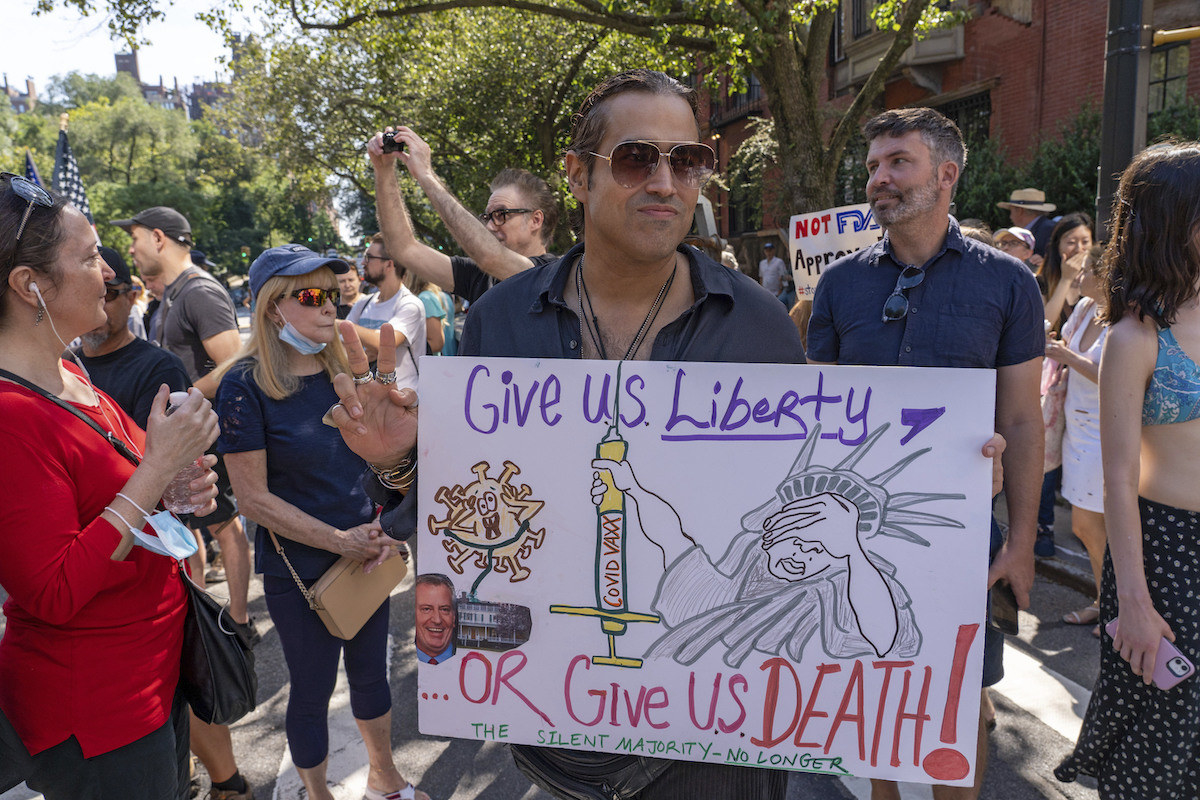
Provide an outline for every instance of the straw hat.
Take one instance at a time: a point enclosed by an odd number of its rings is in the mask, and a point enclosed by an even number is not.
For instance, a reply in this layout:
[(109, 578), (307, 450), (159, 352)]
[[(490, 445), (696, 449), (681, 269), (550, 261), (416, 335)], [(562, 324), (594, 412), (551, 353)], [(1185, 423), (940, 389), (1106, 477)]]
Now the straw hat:
[(1057, 207), (1054, 203), (1046, 203), (1046, 197), (1043, 191), (1033, 188), (1026, 188), (1013, 191), (1008, 201), (997, 202), (997, 207), (1009, 209), (1017, 207), (1033, 211), (1046, 212), (1054, 212)]

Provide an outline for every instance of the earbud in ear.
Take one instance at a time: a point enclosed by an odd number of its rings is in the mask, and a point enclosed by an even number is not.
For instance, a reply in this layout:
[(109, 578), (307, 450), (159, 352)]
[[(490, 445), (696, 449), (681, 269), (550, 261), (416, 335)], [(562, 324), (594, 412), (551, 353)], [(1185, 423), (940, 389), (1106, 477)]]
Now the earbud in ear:
[(30, 281), (29, 287), (37, 297), (42, 306), (45, 306), (45, 301), (36, 282)]

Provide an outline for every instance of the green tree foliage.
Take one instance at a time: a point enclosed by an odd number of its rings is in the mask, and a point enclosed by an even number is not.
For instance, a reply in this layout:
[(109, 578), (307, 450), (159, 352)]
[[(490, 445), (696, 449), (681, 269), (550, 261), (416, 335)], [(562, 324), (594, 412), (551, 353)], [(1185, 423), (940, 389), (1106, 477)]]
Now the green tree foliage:
[(51, 179), (60, 112), (68, 112), (71, 141), (102, 241), (123, 253), (129, 248), (129, 234), (107, 223), (112, 219), (125, 218), (151, 205), (173, 206), (190, 220), (197, 245), (222, 269), (239, 272), (249, 267), (240, 250), (249, 246), (252, 257), (273, 244), (298, 241), (324, 247), (341, 244), (326, 213), (319, 209), (329, 206), (330, 192), (316, 171), (299, 184), (266, 152), (246, 145), (221, 131), (210, 119), (190, 123), (181, 110), (167, 110), (144, 102), (134, 81), (125, 75), (109, 78), (73, 73), (53, 79), (49, 102), (39, 105), (34, 112), (16, 115), (7, 101), (0, 104), (0, 164), (9, 171), (24, 172), (24, 153), (28, 147), (44, 181)]
[[(435, 168), (468, 208), (483, 210), (493, 176), (505, 167), (523, 167), (556, 183), (571, 114), (593, 84), (634, 59), (683, 74), (686, 64), (661, 57), (646, 60), (642, 41), (558, 20), (542, 20), (531, 27), (529, 17), (513, 11), (461, 9), (398, 22), (372, 22), (350, 32), (322, 31), (255, 42), (242, 52), (234, 85), (234, 100), (219, 117), (221, 125), (255, 139), (302, 194), (325, 190), (328, 177), (339, 181), (345, 190), (338, 202), (364, 234), (377, 229), (371, 201), (374, 191), (373, 174), (364, 154), (369, 136), (389, 125), (408, 124), (431, 144)], [(457, 249), (413, 181), (401, 179), (418, 233), (433, 245)]]
[(0, 157), (6, 164), (14, 161), (18, 148), (16, 140), (18, 129), (18, 116), (12, 106), (11, 102), (7, 96), (0, 96)]
[[(668, 57), (698, 59), (715, 74), (725, 71), (738, 80), (748, 72), (759, 78), (775, 123), (781, 204), (798, 211), (827, 207), (835, 193), (837, 166), (848, 141), (898, 65), (902, 55), (927, 30), (960, 22), (966, 14), (962, 6), (925, 0), (876, 0), (871, 14), (889, 46), (877, 66), (838, 118), (829, 116), (823, 84), (826, 77), (828, 50), (839, 10), (838, 0), (808, 0), (782, 4), (769, 0), (688, 0), (488, 0), (263, 0), (268, 18), (290, 17), (304, 32), (325, 31), (364, 39), (375, 38), (377, 30), (390, 23), (398, 31), (429, 31), (423, 21), (454, 11), (493, 9), (503, 27), (506, 13), (515, 20), (514, 31), (532, 41), (517, 58), (504, 61), (485, 76), (497, 87), (548, 52), (562, 53), (548, 23), (570, 23), (570, 45), (604, 40), (613, 33), (641, 40), (641, 46), (620, 67), (640, 66)], [(161, 11), (162, 0), (38, 0), (47, 8), (59, 3), (80, 9), (83, 13), (108, 12), (112, 29), (134, 39), (141, 20)], [(360, 71), (341, 76), (334, 86), (357, 82), (358, 93), (336, 94), (331, 102), (355, 117), (371, 100), (360, 90), (379, 76), (368, 59)], [(483, 14), (462, 16), (463, 24), (425, 42), (432, 58), (455, 59), (458, 42), (472, 39), (471, 24), (482, 24)], [(510, 94), (485, 94), (486, 108), (499, 120), (516, 104)], [(543, 113), (554, 110), (559, 92), (519, 94), (544, 101)], [(390, 61), (387, 76), (411, 75), (409, 62)], [(205, 17), (218, 26), (228, 20), (226, 8), (219, 7)], [(575, 62), (570, 55), (554, 64), (554, 75)], [(458, 99), (448, 86), (437, 85), (433, 94)], [(504, 129), (495, 123), (475, 130), (477, 136)], [(542, 80), (513, 84), (519, 89), (543, 86)], [(529, 143), (545, 146), (544, 132)], [(225, 7), (240, 7), (238, 0), (226, 0)], [(303, 86), (288, 87), (303, 95)]]
[(1148, 120), (1147, 131), (1148, 141), (1155, 142), (1170, 138), (1187, 141), (1200, 141), (1200, 104), (1188, 97), (1182, 104), (1169, 107), (1151, 115)]
[[(1084, 211), (1094, 216), (1098, 179), (1098, 168), (1100, 157), (1100, 113), (1094, 106), (1085, 106), (1074, 118), (1059, 127), (1055, 135), (1044, 138), (1036, 148), (1024, 173), (1026, 180), (1019, 186), (1034, 186), (1046, 192), (1046, 196), (1059, 207), (1057, 213)], [(1009, 193), (1002, 193), (996, 199), (1007, 199)], [(1006, 212), (996, 209), (1006, 216)]]
[[(1057, 205), (1057, 214), (1083, 210), (1094, 217), (1100, 156), (1101, 115), (1097, 108), (1089, 105), (1082, 108), (1078, 114), (1059, 126), (1054, 135), (1045, 137), (1035, 143), (1022, 161), (1015, 161), (1000, 150), (995, 140), (987, 139), (972, 144), (968, 163), (956, 199), (960, 218), (973, 217), (983, 219), (995, 228), (1008, 226), (1011, 222), (1006, 211), (997, 207), (996, 202), (1007, 198), (1014, 189), (1029, 186), (1042, 189), (1049, 200)], [(1151, 143), (1167, 139), (1200, 141), (1200, 106), (1192, 100), (1149, 116), (1146, 139)]]
[(94, 74), (73, 72), (55, 76), (50, 80), (43, 97), (39, 101), (39, 112), (52, 115), (71, 110), (103, 99), (114, 102), (124, 98), (141, 100), (142, 96), (138, 83), (132, 76), (126, 73), (118, 73), (111, 77), (102, 77)]
[(768, 0), (697, 0), (683, 4), (667, 0), (622, 0), (600, 3), (589, 0), (386, 0), (378, 4), (372, 0), (272, 0), (290, 11), (303, 30), (360, 31), (375, 20), (414, 20), (448, 8), (479, 7), (521, 9), (525, 34), (541, 28), (546, 18), (581, 24), (595, 31), (613, 31), (642, 40), (641, 57), (623, 63), (621, 69), (645, 64), (647, 52), (701, 60), (714, 74), (729, 73), (736, 81), (752, 73), (763, 87), (774, 123), (779, 203), (793, 211), (825, 207), (833, 198), (837, 163), (848, 140), (898, 64), (903, 53), (926, 30), (960, 21), (964, 14), (928, 0), (881, 0), (873, 5), (872, 17), (890, 44), (879, 65), (838, 118), (830, 116), (822, 89), (827, 73), (827, 54), (839, 10), (837, 0), (814, 0), (782, 5)]
[(968, 161), (959, 183), (954, 200), (956, 215), (959, 219), (975, 218), (985, 221), (993, 230), (1011, 225), (1007, 211), (996, 206), (997, 202), (1007, 199), (1014, 189), (1031, 185), (1027, 180), (1027, 174), (1011, 161), (995, 139), (987, 138), (969, 145)]
[[(730, 207), (744, 209), (745, 219), (741, 221), (743, 229), (756, 229), (761, 227), (763, 219), (763, 197), (764, 177), (776, 164), (778, 149), (772, 120), (755, 117), (748, 122), (750, 134), (730, 159), (727, 172), (716, 179), (721, 181), (721, 187), (730, 191)], [(776, 217), (786, 218), (789, 213), (786, 209), (775, 208)]]

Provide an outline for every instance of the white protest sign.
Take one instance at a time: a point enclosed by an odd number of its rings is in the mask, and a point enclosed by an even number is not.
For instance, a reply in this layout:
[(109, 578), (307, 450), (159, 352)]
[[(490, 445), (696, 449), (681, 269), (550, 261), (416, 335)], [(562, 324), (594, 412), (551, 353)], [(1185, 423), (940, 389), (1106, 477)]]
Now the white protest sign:
[(868, 203), (835, 208), (791, 217), (789, 233), (789, 245), (792, 256), (792, 270), (798, 299), (806, 297), (811, 299), (823, 268), (835, 260), (876, 242), (882, 238), (883, 231), (876, 221)]
[(979, 451), (993, 430), (994, 373), (988, 370), (455, 358), (422, 361), (416, 603), (420, 731), (429, 734), (806, 771), (969, 785), (973, 775), (981, 669), (990, 515), (991, 464)]

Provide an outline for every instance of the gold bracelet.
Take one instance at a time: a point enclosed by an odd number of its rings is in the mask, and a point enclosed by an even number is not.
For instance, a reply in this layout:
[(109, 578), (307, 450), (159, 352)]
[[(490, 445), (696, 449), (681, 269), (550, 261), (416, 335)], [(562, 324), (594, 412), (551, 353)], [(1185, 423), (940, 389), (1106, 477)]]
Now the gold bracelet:
[(415, 446), (405, 458), (392, 468), (382, 469), (372, 464), (368, 465), (379, 481), (385, 487), (395, 491), (406, 492), (410, 489), (415, 478), (417, 463), (417, 454)]

